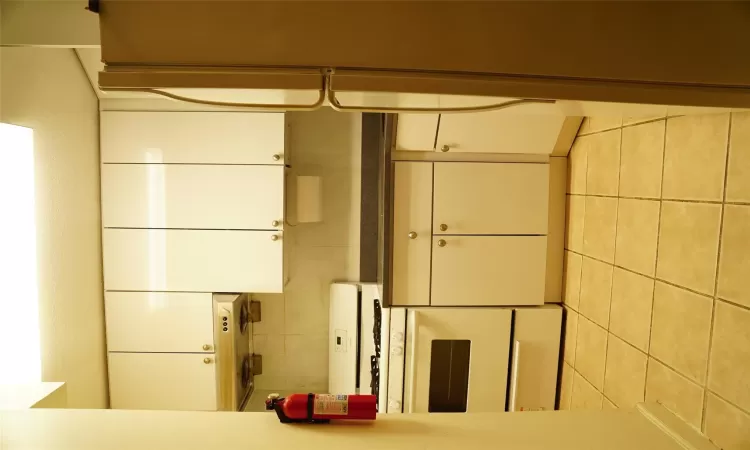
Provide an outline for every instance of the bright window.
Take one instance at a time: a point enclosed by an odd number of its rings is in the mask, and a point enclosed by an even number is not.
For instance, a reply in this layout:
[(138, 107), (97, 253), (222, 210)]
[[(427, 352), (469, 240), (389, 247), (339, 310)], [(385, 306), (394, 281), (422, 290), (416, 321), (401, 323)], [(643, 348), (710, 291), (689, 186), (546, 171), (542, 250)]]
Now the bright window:
[(0, 123), (0, 344), (3, 351), (3, 362), (0, 366), (0, 383), (24, 383), (41, 381), (41, 361), (37, 275), (34, 157), (33, 131), (28, 128)]

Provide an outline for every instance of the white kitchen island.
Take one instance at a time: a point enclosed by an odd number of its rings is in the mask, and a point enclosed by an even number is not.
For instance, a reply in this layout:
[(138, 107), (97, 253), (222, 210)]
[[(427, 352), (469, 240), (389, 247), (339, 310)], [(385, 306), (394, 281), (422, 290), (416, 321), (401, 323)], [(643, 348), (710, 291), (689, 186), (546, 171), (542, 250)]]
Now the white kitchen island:
[(686, 449), (717, 450), (709, 441), (658, 405), (648, 404), (631, 410), (535, 412), (471, 414), (398, 414), (380, 415), (375, 422), (341, 422), (327, 425), (281, 424), (274, 413), (137, 411), (127, 410), (28, 410), (0, 412), (0, 450), (110, 450), (177, 449), (182, 450), (319, 449), (323, 450), (402, 449), (502, 449), (525, 450), (555, 449), (562, 450), (604, 449), (615, 450), (681, 450)]

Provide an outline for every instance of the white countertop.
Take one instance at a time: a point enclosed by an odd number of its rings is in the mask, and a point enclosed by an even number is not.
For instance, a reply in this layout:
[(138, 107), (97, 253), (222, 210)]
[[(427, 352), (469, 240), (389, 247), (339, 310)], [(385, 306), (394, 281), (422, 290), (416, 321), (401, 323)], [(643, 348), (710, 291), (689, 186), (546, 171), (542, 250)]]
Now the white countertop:
[(535, 412), (479, 414), (402, 414), (381, 415), (373, 422), (341, 422), (324, 425), (294, 424), (280, 424), (274, 413), (93, 410), (26, 410), (0, 412), (0, 447), (4, 450), (97, 450), (194, 449), (247, 450), (302, 449), (306, 450), (419, 449), (476, 449), (483, 448), (525, 450), (551, 449), (562, 450), (602, 449), (617, 450), (677, 450), (683, 448), (638, 410)]

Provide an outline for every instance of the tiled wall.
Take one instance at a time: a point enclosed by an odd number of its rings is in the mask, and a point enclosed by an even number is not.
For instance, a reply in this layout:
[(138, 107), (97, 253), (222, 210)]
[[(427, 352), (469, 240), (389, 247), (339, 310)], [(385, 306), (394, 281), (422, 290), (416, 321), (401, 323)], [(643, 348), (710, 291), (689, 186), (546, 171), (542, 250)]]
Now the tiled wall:
[[(256, 378), (256, 387), (260, 390), (327, 392), (328, 383), (328, 314), (329, 286), (332, 281), (356, 280), (359, 273), (359, 231), (361, 124), (360, 115), (339, 113), (326, 108), (314, 112), (288, 113), (291, 132), (292, 167), (289, 174), (321, 176), (323, 183), (323, 222), (285, 226), (284, 237), (286, 245), (292, 245), (288, 263), (289, 281), (282, 294), (257, 294), (252, 297), (262, 302), (262, 322), (256, 323), (253, 328), (255, 351), (263, 355), (263, 374)], [(293, 180), (289, 180), (287, 194), (287, 220), (294, 224), (296, 199)]]
[(645, 400), (660, 402), (727, 450), (750, 448), (750, 113), (723, 114), (628, 120), (603, 118), (585, 121), (569, 155), (569, 174), (564, 299), (567, 312), (560, 408), (595, 409), (632, 406)]

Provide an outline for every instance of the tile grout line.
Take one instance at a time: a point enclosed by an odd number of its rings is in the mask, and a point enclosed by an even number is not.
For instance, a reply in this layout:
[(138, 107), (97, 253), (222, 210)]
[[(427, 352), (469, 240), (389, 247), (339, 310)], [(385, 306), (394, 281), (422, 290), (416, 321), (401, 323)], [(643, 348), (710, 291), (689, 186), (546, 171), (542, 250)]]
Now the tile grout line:
[[(578, 302), (576, 312), (578, 316), (576, 320), (576, 337), (574, 345), (573, 367), (575, 370), (578, 354), (578, 345), (580, 317), (582, 315), (580, 312), (580, 298), (582, 277), (583, 265), (583, 259), (581, 259), (581, 269), (578, 278)], [(584, 147), (585, 151), (584, 157), (585, 167), (583, 186), (584, 196), (583, 204), (584, 208), (583, 221), (581, 233), (581, 249), (583, 249), (583, 242), (585, 230), (585, 209), (586, 211), (585, 193), (587, 190), (588, 156), (589, 151), (587, 147)], [(572, 404), (573, 397), (572, 386), (571, 389), (571, 402)]]
[[(611, 266), (610, 288), (608, 308), (608, 317), (606, 325), (606, 338), (603, 374), (602, 387), (602, 393), (603, 397), (606, 386), (606, 379), (608, 356), (609, 346), (610, 342), (609, 331), (611, 320), (611, 305), (614, 282), (614, 262), (616, 261), (617, 245), (617, 234), (619, 218), (620, 201), (618, 196), (615, 223), (614, 244), (613, 264)], [(617, 175), (618, 179), (617, 186), (617, 193), (619, 197), (620, 190), (620, 183), (622, 143), (622, 128), (619, 128), (620, 133), (618, 147), (618, 154)]]
[(703, 204), (718, 205), (726, 204), (740, 206), (750, 206), (750, 202), (734, 201), (724, 202), (720, 200), (697, 200), (689, 199), (667, 198), (642, 197), (640, 196), (618, 196), (598, 194), (586, 194), (566, 193), (566, 195), (580, 197), (614, 198), (651, 201), (664, 201), (678, 203)]
[(718, 298), (719, 272), (721, 257), (722, 243), (724, 222), (726, 207), (726, 198), (728, 179), (728, 170), (730, 151), (730, 145), (732, 128), (733, 114), (729, 112), (729, 120), (726, 138), (726, 149), (722, 198), (722, 202), (719, 226), (715, 274), (715, 279), (709, 330), (708, 345), (706, 365), (704, 380), (704, 387), (702, 411), (701, 424), (701, 430), (705, 432), (706, 420), (706, 412), (708, 399), (709, 381), (713, 343), (713, 339), (715, 328), (716, 310)]

